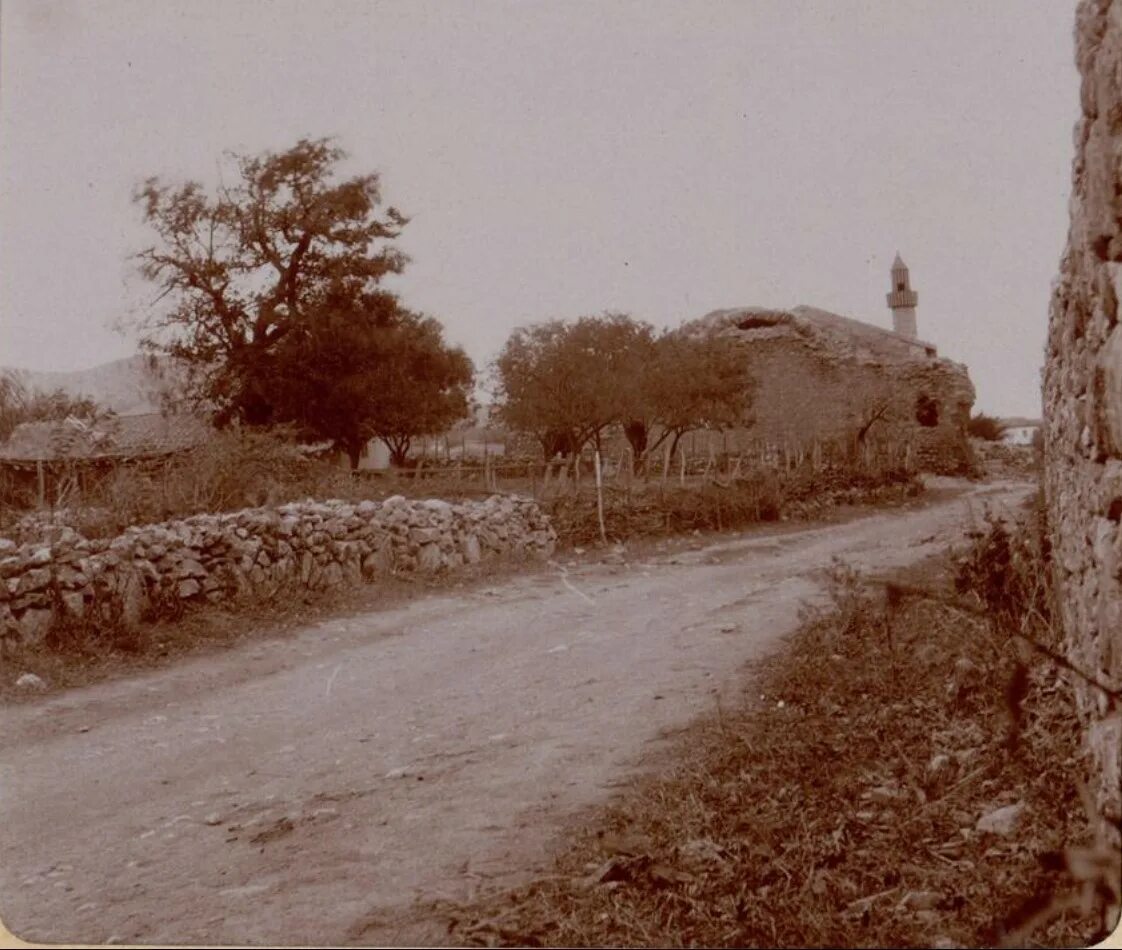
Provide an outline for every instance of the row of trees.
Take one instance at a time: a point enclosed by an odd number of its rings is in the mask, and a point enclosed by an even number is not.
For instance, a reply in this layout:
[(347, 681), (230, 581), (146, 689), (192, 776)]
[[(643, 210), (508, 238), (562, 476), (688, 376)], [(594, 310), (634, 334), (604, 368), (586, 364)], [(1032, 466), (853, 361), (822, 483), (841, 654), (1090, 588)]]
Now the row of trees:
[[(378, 174), (341, 178), (342, 152), (328, 140), (303, 140), (286, 152), (232, 157), (234, 183), (209, 194), (197, 181), (172, 186), (152, 177), (137, 192), (136, 199), (157, 240), (138, 254), (143, 275), (156, 285), (163, 303), (141, 328), (146, 349), (172, 356), (187, 368), (191, 395), (211, 410), (220, 424), (236, 420), (251, 426), (288, 424), (310, 438), (328, 439), (357, 465), (365, 445), (374, 437), (386, 442), (394, 464), (403, 464), (414, 437), (442, 432), (469, 413), (476, 372), (465, 351), (446, 342), (439, 321), (407, 309), (382, 283), (407, 265), (407, 257), (394, 245), (408, 219), (392, 206), (384, 208)], [(751, 382), (742, 356), (729, 347), (679, 331), (662, 333), (621, 313), (564, 322), (553, 321), (515, 331), (493, 366), (498, 416), (510, 429), (535, 434), (549, 458), (599, 444), (609, 426), (622, 427), (638, 457), (699, 427), (725, 427), (743, 422), (751, 401)]]
[(668, 443), (672, 455), (684, 433), (701, 428), (721, 429), (747, 424), (754, 386), (744, 353), (728, 341), (680, 330), (658, 332), (650, 325), (623, 314), (610, 314), (567, 322), (553, 321), (515, 330), (495, 362), (497, 415), (510, 429), (535, 434), (547, 457), (575, 453), (591, 443), (598, 451), (605, 431), (616, 426), (624, 432), (637, 460)]

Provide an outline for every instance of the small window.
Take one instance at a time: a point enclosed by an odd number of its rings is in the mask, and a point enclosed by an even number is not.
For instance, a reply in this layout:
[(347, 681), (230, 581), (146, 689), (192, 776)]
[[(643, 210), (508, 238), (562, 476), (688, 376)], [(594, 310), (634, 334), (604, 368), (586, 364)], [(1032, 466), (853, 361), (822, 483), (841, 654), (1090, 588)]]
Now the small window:
[(926, 394), (922, 394), (917, 397), (915, 409), (915, 416), (916, 420), (921, 426), (928, 427), (936, 427), (939, 423), (939, 413), (938, 404), (933, 398)]
[(903, 292), (905, 289), (905, 282), (899, 281), (896, 288), (898, 292)]

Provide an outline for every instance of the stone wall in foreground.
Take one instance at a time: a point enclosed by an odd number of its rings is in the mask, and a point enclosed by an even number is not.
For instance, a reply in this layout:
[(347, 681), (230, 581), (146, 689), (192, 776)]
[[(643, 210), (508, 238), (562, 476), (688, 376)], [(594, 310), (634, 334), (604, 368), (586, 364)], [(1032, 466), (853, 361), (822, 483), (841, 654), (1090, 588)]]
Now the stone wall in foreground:
[[(1044, 381), (1045, 437), (1045, 486), (1055, 565), (1055, 582), (1068, 656), (1078, 668), (1115, 689), (1122, 687), (1122, 324), (1119, 320), (1119, 301), (1122, 297), (1122, 1), (1094, 0), (1079, 5), (1076, 27), (1076, 60), (1082, 76), (1081, 117), (1076, 127), (1070, 231), (1052, 301)], [(1088, 745), (1097, 766), (1099, 802), (1107, 814), (1122, 815), (1122, 726), (1102, 690), (1083, 684), (1079, 695)]]
[(203, 514), (178, 521), (135, 527), (112, 539), (85, 539), (69, 528), (55, 529), (53, 540), (20, 544), (0, 538), (0, 637), (35, 643), (59, 623), (82, 621), (130, 625), (195, 604), (267, 596), (295, 588), (322, 590), (398, 572), (439, 572), (501, 556), (542, 559), (552, 553), (557, 535), (534, 501), (496, 494), (485, 500), (453, 504), (440, 500), (408, 500), (398, 495), (381, 502), (310, 501), (222, 514)]

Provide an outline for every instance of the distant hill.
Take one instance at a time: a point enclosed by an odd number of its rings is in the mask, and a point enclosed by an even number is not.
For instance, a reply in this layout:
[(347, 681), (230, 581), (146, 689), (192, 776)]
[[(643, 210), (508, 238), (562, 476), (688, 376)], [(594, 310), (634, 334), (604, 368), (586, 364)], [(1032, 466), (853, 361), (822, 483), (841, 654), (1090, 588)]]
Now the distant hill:
[(162, 407), (162, 393), (174, 390), (181, 377), (166, 359), (138, 354), (129, 357), (101, 364), (88, 369), (66, 372), (39, 372), (10, 368), (27, 387), (49, 392), (59, 389), (74, 397), (86, 396), (91, 398), (101, 407), (112, 410), (122, 416), (159, 411)]

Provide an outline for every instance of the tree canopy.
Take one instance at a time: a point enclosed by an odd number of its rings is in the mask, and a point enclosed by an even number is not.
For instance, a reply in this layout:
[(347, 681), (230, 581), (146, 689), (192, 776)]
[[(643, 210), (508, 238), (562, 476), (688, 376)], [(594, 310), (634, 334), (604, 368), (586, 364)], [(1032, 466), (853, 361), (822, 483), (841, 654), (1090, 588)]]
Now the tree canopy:
[(378, 437), (389, 447), (393, 464), (402, 466), (415, 436), (442, 432), (467, 414), (474, 375), (472, 364), (462, 349), (446, 344), (440, 322), (402, 309), (392, 294), (366, 294), (361, 301), (340, 301), (281, 342), (268, 366), (278, 397), (277, 415), (309, 434), (332, 440), (357, 465), (366, 442)]
[(407, 259), (392, 243), (408, 220), (392, 206), (383, 210), (378, 174), (339, 178), (338, 167), (346, 155), (329, 140), (302, 140), (286, 151), (255, 156), (231, 155), (237, 181), (221, 184), (211, 195), (195, 180), (173, 186), (149, 177), (134, 196), (158, 241), (138, 253), (142, 274), (157, 286), (171, 307), (154, 312), (144, 327), (144, 344), (182, 360), (193, 373), (196, 393), (216, 409), (220, 421), (235, 418), (253, 424), (274, 422), (274, 398), (262, 369), (277, 346), (295, 328), (303, 326), (331, 302), (372, 292), (386, 275), (402, 271)]
[(571, 453), (591, 441), (598, 443), (604, 430), (630, 412), (635, 396), (635, 382), (644, 360), (653, 350), (653, 328), (622, 314), (583, 317), (570, 323), (556, 320), (514, 330), (495, 362), (495, 378), (498, 392), (497, 417), (510, 428), (535, 435), (547, 455)]
[[(666, 331), (656, 339), (654, 359), (642, 372), (643, 389), (642, 412), (627, 420), (625, 430), (636, 455), (655, 450), (667, 439), (671, 440), (670, 450), (672, 455), (682, 435), (697, 429), (721, 430), (750, 424), (750, 412), (755, 391), (755, 382), (745, 350), (733, 341), (703, 334), (691, 333), (680, 329)], [(649, 441), (650, 432), (659, 432), (653, 443)]]
[(303, 140), (285, 152), (232, 157), (236, 180), (209, 195), (197, 181), (172, 186), (149, 178), (135, 196), (158, 241), (138, 254), (144, 276), (157, 285), (171, 306), (153, 315), (143, 329), (146, 347), (178, 357), (191, 371), (194, 394), (213, 410), (219, 424), (235, 419), (251, 425), (294, 424), (307, 436), (332, 440), (356, 465), (365, 443), (375, 436), (385, 441), (396, 464), (402, 464), (414, 436), (438, 432), (466, 414), (474, 367), (461, 349), (446, 344), (438, 321), (412, 312), (379, 285), (385, 276), (402, 271), (408, 258), (392, 244), (408, 220), (392, 206), (384, 209), (378, 174), (341, 178), (338, 168), (346, 155), (329, 140)]
[(968, 435), (983, 440), (997, 442), (1002, 440), (1007, 430), (1006, 424), (999, 418), (978, 411), (970, 417), (967, 426)]
[(719, 429), (747, 423), (754, 387), (746, 356), (732, 342), (678, 330), (657, 334), (649, 324), (615, 312), (601, 316), (587, 316), (571, 322), (554, 321), (517, 329), (508, 339), (494, 365), (498, 417), (511, 428), (536, 435), (546, 455), (574, 453), (590, 442), (599, 447), (603, 433), (612, 425), (621, 426), (638, 458), (670, 439), (673, 450), (684, 433), (701, 428)]

